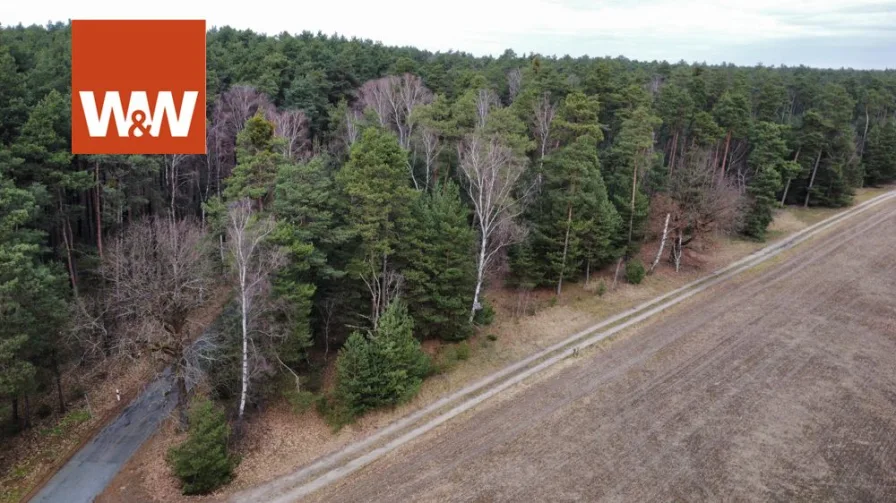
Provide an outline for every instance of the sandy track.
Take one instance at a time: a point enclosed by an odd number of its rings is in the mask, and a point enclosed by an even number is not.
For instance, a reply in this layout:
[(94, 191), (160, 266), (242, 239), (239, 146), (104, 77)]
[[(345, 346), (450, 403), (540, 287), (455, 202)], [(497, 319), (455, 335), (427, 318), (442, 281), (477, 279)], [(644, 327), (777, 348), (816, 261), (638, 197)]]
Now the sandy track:
[(355, 474), (311, 495), (320, 501), (531, 501), (808, 500), (893, 501), (896, 494), (896, 201), (888, 201), (808, 245), (779, 265), (714, 287), (604, 348), (582, 356), (545, 378), (520, 387), (511, 398), (497, 400), (393, 452)]

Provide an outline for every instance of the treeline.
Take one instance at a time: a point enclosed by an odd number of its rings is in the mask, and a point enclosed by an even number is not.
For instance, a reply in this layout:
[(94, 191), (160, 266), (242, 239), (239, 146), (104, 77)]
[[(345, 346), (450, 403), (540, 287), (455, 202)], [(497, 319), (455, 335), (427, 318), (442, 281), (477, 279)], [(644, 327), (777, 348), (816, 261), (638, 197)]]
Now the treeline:
[[(70, 27), (59, 23), (45, 27), (5, 27), (0, 34), (0, 387), (15, 423), (28, 424), (31, 397), (53, 394), (61, 411), (68, 400), (58, 378), (64, 365), (87, 365), (107, 358), (159, 356), (176, 366), (182, 395), (205, 381), (241, 415), (262, 397), (272, 376), (301, 379), (312, 346), (329, 355), (342, 347), (332, 405), (344, 417), (411, 397), (428, 370), (419, 339), (463, 340), (493, 315), (482, 293), (489, 282), (525, 289), (549, 287), (561, 296), (565, 282), (587, 281), (602, 267), (639, 279), (638, 248), (650, 237), (649, 216), (665, 220), (668, 258), (678, 268), (683, 250), (718, 232), (737, 232), (761, 240), (779, 204), (838, 206), (850, 204), (854, 188), (896, 180), (896, 72), (753, 67), (505, 54), (496, 58), (388, 47), (369, 41), (310, 34), (267, 36), (222, 27), (208, 32), (208, 156), (74, 156), (70, 154)], [(194, 345), (189, 317), (223, 287), (232, 288), (237, 308), (225, 315), (233, 329)]]

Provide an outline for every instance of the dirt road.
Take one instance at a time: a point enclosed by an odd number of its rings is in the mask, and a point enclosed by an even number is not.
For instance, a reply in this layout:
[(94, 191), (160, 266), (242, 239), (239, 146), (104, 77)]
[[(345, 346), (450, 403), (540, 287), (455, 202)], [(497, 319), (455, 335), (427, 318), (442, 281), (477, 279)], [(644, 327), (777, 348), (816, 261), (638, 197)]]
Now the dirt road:
[(400, 448), (355, 473), (311, 495), (317, 501), (709, 501), (779, 500), (896, 501), (896, 201), (890, 201), (857, 217), (774, 266), (719, 285), (598, 350), (581, 355), (547, 377), (519, 388), (513, 396), (492, 402)]

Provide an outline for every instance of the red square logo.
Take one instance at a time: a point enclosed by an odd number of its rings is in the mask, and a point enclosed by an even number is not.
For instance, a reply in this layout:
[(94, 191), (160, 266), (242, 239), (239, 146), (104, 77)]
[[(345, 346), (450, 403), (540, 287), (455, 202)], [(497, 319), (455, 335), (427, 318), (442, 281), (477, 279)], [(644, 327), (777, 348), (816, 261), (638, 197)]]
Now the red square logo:
[(72, 154), (206, 154), (206, 25), (204, 20), (73, 20), (72, 25)]

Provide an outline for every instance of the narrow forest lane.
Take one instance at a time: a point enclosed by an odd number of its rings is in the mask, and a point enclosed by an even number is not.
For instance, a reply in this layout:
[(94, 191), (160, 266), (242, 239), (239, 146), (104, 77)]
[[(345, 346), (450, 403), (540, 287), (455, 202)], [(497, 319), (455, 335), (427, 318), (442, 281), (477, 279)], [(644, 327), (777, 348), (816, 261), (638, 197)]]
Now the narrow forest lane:
[(171, 370), (166, 370), (126, 407), (118, 417), (104, 428), (72, 457), (44, 486), (31, 501), (37, 503), (88, 503), (98, 496), (138, 448), (156, 431), (163, 419), (171, 413), (177, 402), (177, 392)]
[[(550, 375), (514, 389), (513, 395), (488, 402), (477, 410), (395, 450), (354, 473), (308, 495), (314, 501), (781, 501), (893, 501), (896, 497), (896, 237), (896, 199), (890, 199), (807, 244), (773, 266), (723, 282), (599, 350), (560, 366)], [(262, 497), (264, 501), (296, 501), (296, 491)]]

